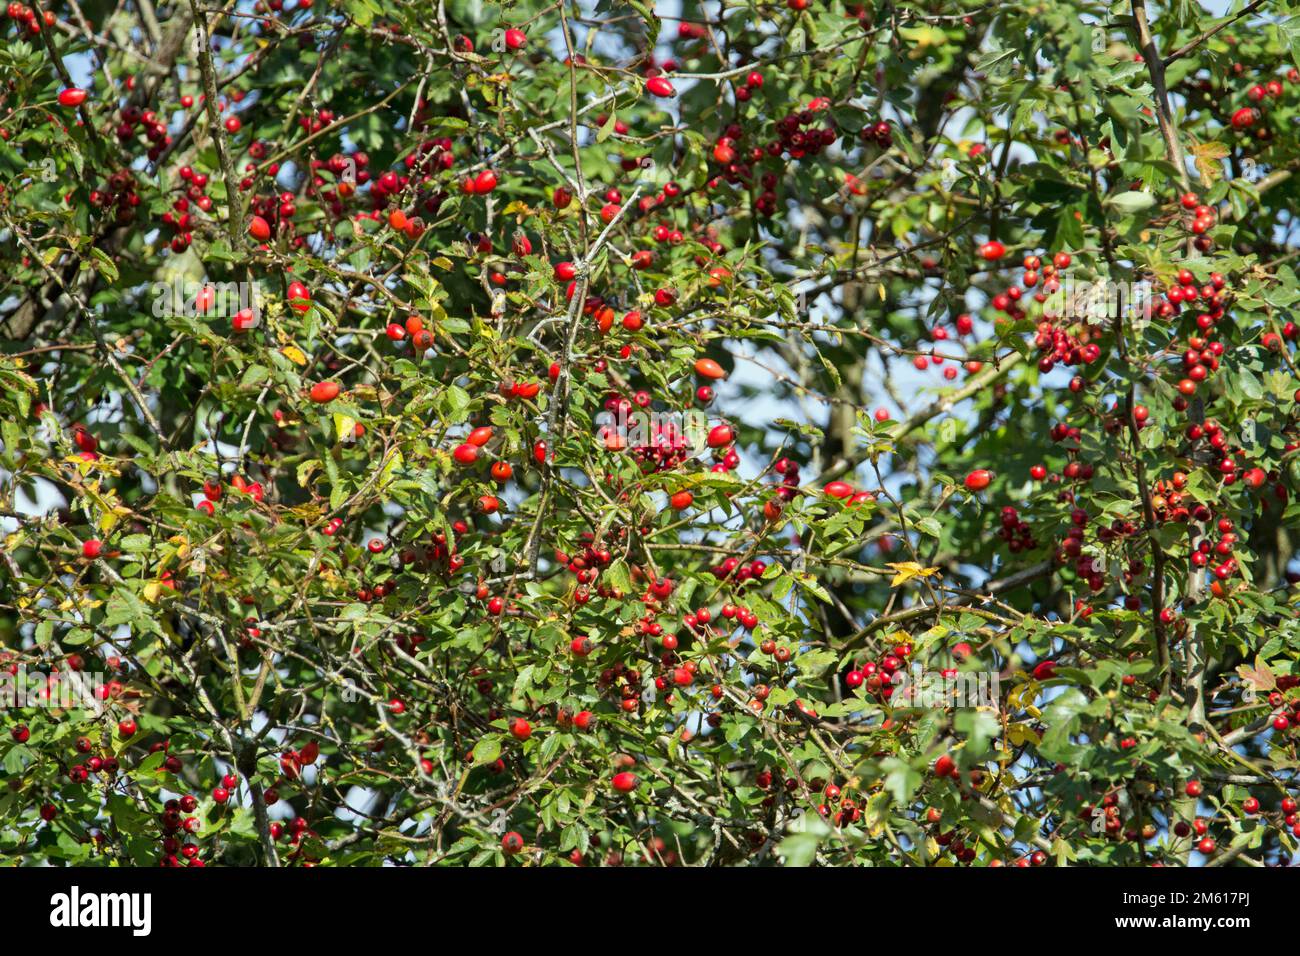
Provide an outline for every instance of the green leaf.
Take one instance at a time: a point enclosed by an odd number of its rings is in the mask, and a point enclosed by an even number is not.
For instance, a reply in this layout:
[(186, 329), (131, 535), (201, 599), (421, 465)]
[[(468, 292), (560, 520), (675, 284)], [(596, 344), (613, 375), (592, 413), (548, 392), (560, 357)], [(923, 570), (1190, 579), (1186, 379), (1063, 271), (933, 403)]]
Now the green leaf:
[(500, 735), (488, 735), (477, 742), (472, 751), (474, 763), (479, 766), (495, 762), (500, 757), (502, 746), (502, 739)]

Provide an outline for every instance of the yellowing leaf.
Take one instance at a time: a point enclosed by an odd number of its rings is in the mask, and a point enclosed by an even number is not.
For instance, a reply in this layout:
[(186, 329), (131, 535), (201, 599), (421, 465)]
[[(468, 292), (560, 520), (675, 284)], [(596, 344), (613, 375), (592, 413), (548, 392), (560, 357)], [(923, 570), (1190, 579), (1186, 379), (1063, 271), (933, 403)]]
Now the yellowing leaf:
[(1028, 723), (1013, 723), (1008, 728), (1007, 735), (1010, 742), (1016, 746), (1023, 746), (1028, 743), (1036, 745), (1040, 742), (1040, 737)]
[(307, 363), (307, 358), (301, 349), (293, 345), (289, 345), (282, 349), (282, 354), (295, 364), (299, 366), (305, 366)]
[(381, 490), (387, 487), (393, 479), (395, 474), (404, 464), (404, 459), (399, 449), (394, 449), (392, 453), (384, 465), (381, 471), (378, 482), (378, 486)]
[(1038, 697), (1039, 685), (1036, 681), (1030, 680), (1025, 683), (1016, 686), (1008, 693), (1007, 700), (1008, 709), (1018, 709), (1027, 704), (1031, 704)]
[(335, 412), (333, 419), (336, 431), (336, 437), (339, 442), (349, 442), (355, 440), (355, 428), (357, 423), (355, 419), (349, 416)]
[(1203, 181), (1208, 185), (1214, 183), (1220, 176), (1222, 172), (1222, 166), (1218, 161), (1228, 156), (1231, 152), (1226, 145), (1217, 142), (1195, 143), (1192, 149), (1195, 164)]
[(886, 566), (897, 572), (891, 581), (891, 587), (897, 587), (915, 578), (927, 578), (939, 572), (939, 567), (924, 568), (918, 562), (903, 562), (899, 563), (890, 563)]
[(1253, 667), (1242, 664), (1237, 667), (1237, 672), (1252, 690), (1268, 692), (1274, 690), (1277, 686), (1275, 675), (1263, 660), (1261, 656), (1257, 655)]
[(310, 459), (299, 464), (296, 470), (297, 481), (301, 487), (306, 488), (310, 487), (310, 475), (321, 467), (320, 462), (314, 459)]
[(101, 516), (99, 522), (100, 533), (107, 534), (119, 523), (121, 519), (131, 514), (131, 510), (121, 506), (116, 506), (108, 510), (104, 511)]

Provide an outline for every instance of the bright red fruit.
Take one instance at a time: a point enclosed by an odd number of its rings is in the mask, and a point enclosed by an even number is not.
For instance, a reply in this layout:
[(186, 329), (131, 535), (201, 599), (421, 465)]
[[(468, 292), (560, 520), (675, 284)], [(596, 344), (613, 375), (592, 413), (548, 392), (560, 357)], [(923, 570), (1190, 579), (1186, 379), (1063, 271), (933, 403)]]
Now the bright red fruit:
[(335, 399), (340, 394), (340, 387), (339, 383), (332, 381), (323, 381), (313, 385), (309, 393), (311, 401), (318, 404), (322, 404), (327, 403)]
[(676, 91), (672, 84), (664, 77), (660, 76), (648, 79), (646, 82), (646, 90), (656, 97), (667, 98), (672, 97), (676, 95)]
[(701, 358), (696, 361), (695, 366), (696, 373), (702, 377), (715, 380), (726, 379), (726, 372), (715, 360), (708, 358)]
[(719, 448), (724, 447), (732, 443), (735, 437), (733, 429), (729, 426), (724, 424), (720, 424), (712, 428), (708, 434), (706, 441), (710, 448)]

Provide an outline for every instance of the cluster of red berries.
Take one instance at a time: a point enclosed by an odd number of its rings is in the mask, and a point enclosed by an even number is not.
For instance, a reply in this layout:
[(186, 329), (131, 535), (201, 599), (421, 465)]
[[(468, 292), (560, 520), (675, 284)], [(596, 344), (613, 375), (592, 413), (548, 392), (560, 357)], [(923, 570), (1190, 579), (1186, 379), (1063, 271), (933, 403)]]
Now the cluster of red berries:
[[(954, 831), (949, 830), (937, 833), (934, 838), (941, 850), (952, 855), (957, 862), (968, 864), (974, 861), (977, 855), (975, 846), (966, 844), (965, 840)], [(1027, 858), (1022, 858), (1016, 862), (1018, 866), (1029, 866), (1031, 859), (1034, 865), (1041, 865), (1046, 862), (1046, 855), (1039, 851)], [(930, 808), (930, 812), (934, 812), (937, 808)]]
[(1016, 508), (1012, 506), (1003, 506), (998, 534), (1001, 539), (1007, 542), (1008, 548), (1012, 553), (1032, 550), (1038, 546), (1030, 527), (1020, 516)]
[(818, 814), (822, 817), (831, 820), (835, 826), (840, 827), (858, 822), (861, 818), (861, 810), (856, 799), (842, 791), (838, 785), (831, 783), (824, 786), (821, 791), (822, 801), (817, 807)]
[(739, 558), (729, 557), (708, 570), (720, 581), (732, 580), (739, 585), (751, 580), (759, 581), (767, 568), (766, 562), (758, 560), (743, 564)]
[(891, 124), (885, 120), (867, 122), (858, 133), (862, 142), (876, 145), (882, 149), (889, 149), (893, 143), (893, 133)]
[[(1232, 113), (1229, 121), (1232, 128), (1239, 133), (1252, 136), (1259, 141), (1266, 142), (1272, 139), (1272, 131), (1262, 125), (1252, 133), (1248, 132), (1265, 118), (1270, 101), (1281, 100), (1286, 92), (1282, 77), (1274, 77), (1262, 83), (1255, 83), (1247, 89), (1247, 99), (1254, 105), (1240, 107)], [(1300, 76), (1294, 67), (1288, 71), (1287, 78), (1293, 83), (1300, 81)]]
[[(885, 654), (878, 660), (868, 660), (845, 673), (844, 677), (845, 685), (851, 690), (863, 687), (866, 693), (882, 701), (888, 700), (895, 691), (895, 674), (900, 675), (899, 680), (904, 676), (907, 659), (911, 656), (913, 649), (911, 645), (905, 643), (894, 646), (891, 652)], [(953, 669), (943, 669), (942, 676), (946, 679), (956, 676), (957, 671)]]
[(198, 806), (198, 800), (190, 793), (179, 798), (166, 801), (159, 819), (161, 830), (160, 836), (162, 855), (159, 865), (166, 868), (183, 866), (202, 867), (206, 864), (199, 855), (200, 846), (190, 839), (201, 829), (201, 820), (191, 815)]
[[(350, 199), (355, 194), (356, 188), (370, 182), (369, 155), (362, 150), (350, 154), (336, 153), (327, 160), (311, 159), (312, 180), (307, 192), (309, 196), (318, 197), (336, 220), (342, 218), (345, 213), (344, 200)], [(334, 184), (332, 188), (322, 173), (332, 174)], [(249, 149), (254, 159), (261, 158), (253, 152), (255, 145)]]
[(46, 11), (41, 15), (35, 10), (17, 2), (9, 2), (6, 12), (9, 19), (19, 24), (26, 24), (27, 32), (34, 36), (39, 35), (41, 31), (41, 25), (37, 21), (38, 15), (42, 17), (46, 28), (54, 27), (58, 21), (52, 12)]
[(747, 102), (752, 96), (754, 91), (762, 87), (763, 83), (763, 77), (761, 73), (757, 71), (752, 71), (747, 74), (744, 85), (739, 85), (735, 88), (734, 93), (735, 97), (738, 102)]
[(336, 117), (334, 112), (329, 109), (321, 109), (302, 116), (298, 118), (298, 124), (303, 131), (312, 134), (318, 133), (335, 122)]
[(629, 714), (636, 713), (640, 706), (641, 684), (641, 674), (638, 669), (629, 667), (622, 662), (618, 662), (602, 671), (597, 682), (597, 688), (614, 700), (621, 711)]
[(655, 424), (650, 444), (637, 446), (630, 449), (642, 472), (647, 474), (657, 472), (678, 469), (691, 455), (684, 431), (671, 422)]
[[(69, 779), (75, 783), (86, 783), (92, 774), (103, 774), (106, 778), (115, 775), (120, 767), (119, 761), (112, 755), (103, 756), (92, 753), (94, 746), (90, 738), (83, 736), (76, 739), (75, 748), (79, 754), (90, 755), (81, 763), (72, 765), (68, 771)], [(128, 718), (118, 722), (118, 733), (126, 742), (137, 733), (136, 721)]]
[(184, 252), (192, 242), (192, 227), (190, 207), (191, 202), (204, 212), (211, 211), (213, 201), (206, 191), (209, 180), (208, 174), (195, 172), (190, 166), (184, 166), (179, 171), (180, 177), (185, 184), (184, 193), (173, 202), (173, 210), (163, 214), (162, 221), (175, 232), (170, 244), (171, 250), (176, 253)]
[(863, 502), (871, 502), (876, 500), (876, 495), (868, 491), (859, 491), (847, 482), (837, 480), (827, 483), (822, 490), (827, 496), (842, 500), (849, 506), (857, 505)]
[(567, 565), (568, 570), (575, 574), (580, 584), (594, 584), (601, 569), (611, 564), (613, 559), (612, 553), (604, 546), (596, 547), (594, 535), (588, 532), (583, 535), (586, 540), (581, 553), (571, 556), (557, 550), (555, 556), (558, 564)]
[(112, 212), (116, 223), (122, 225), (133, 221), (141, 201), (136, 189), (135, 175), (129, 170), (123, 169), (113, 173), (103, 187), (90, 191), (89, 200), (92, 206)]
[[(1054, 443), (1068, 443), (1065, 450), (1069, 459), (1060, 474), (1061, 478), (1071, 481), (1090, 482), (1094, 476), (1096, 468), (1089, 462), (1080, 461), (1078, 457), (1080, 450), (1078, 446), (1081, 439), (1081, 431), (1078, 427), (1062, 423), (1055, 423), (1049, 433)], [(1073, 492), (1067, 492), (1063, 494), (1063, 500), (1073, 500)]]
[[(245, 175), (241, 178), (238, 187), (241, 192), (246, 192), (252, 189), (256, 181), (256, 177), (262, 174), (256, 161), (260, 161), (265, 158), (267, 150), (266, 144), (261, 141), (255, 140), (249, 144), (248, 151), (250, 161), (246, 163), (244, 169)], [(269, 163), (264, 172), (269, 180), (274, 180), (278, 175), (281, 168), (279, 163)]]
[(830, 103), (824, 98), (818, 98), (803, 109), (790, 113), (776, 122), (776, 138), (768, 143), (766, 149), (767, 155), (775, 159), (784, 155), (794, 160), (817, 155), (838, 140), (839, 132), (831, 119), (827, 118), (823, 126), (815, 126), (819, 121), (818, 113), (829, 109)]
[[(1187, 427), (1185, 434), (1195, 451), (1208, 443), (1210, 452), (1219, 456), (1216, 467), (1223, 485), (1230, 486), (1240, 481), (1249, 489), (1256, 490), (1271, 481), (1277, 499), (1285, 503), (1290, 495), (1286, 486), (1280, 482), (1279, 472), (1267, 472), (1258, 467), (1242, 468), (1238, 460), (1247, 454), (1243, 448), (1228, 445), (1227, 434), (1215, 420), (1209, 419), (1202, 423), (1194, 422)], [(1288, 442), (1284, 451), (1291, 452), (1300, 446), (1294, 442)]]
[(151, 162), (157, 161), (164, 151), (172, 142), (172, 137), (168, 134), (165, 119), (152, 110), (146, 110), (134, 104), (129, 104), (121, 109), (121, 120), (114, 131), (121, 142), (125, 143), (131, 140), (137, 133), (137, 127), (141, 127), (150, 145), (146, 154)]
[(1238, 569), (1238, 564), (1234, 555), (1234, 546), (1238, 539), (1230, 519), (1220, 518), (1215, 526), (1219, 536), (1217, 540), (1211, 540), (1211, 536), (1205, 536), (1196, 541), (1188, 558), (1195, 567), (1203, 568), (1217, 561), (1212, 570), (1216, 578), (1221, 581), (1230, 578)]
[(1194, 245), (1197, 250), (1203, 252), (1209, 252), (1213, 245), (1212, 239), (1208, 234), (1215, 226), (1217, 219), (1217, 211), (1212, 207), (1202, 204), (1195, 193), (1184, 193), (1180, 198), (1180, 203), (1184, 209), (1189, 211), (1192, 215), (1189, 230), (1195, 236)]
[(799, 463), (787, 457), (782, 457), (773, 464), (773, 472), (782, 478), (780, 486), (776, 490), (777, 496), (784, 501), (792, 501), (799, 494), (800, 474), (801, 467)]
[[(214, 514), (216, 504), (224, 497), (224, 489), (218, 477), (205, 480), (203, 487), (203, 498), (195, 505), (196, 509), (210, 515)], [(256, 502), (261, 502), (264, 498), (265, 491), (263, 485), (259, 482), (250, 482), (243, 475), (236, 474), (231, 477), (229, 484), (234, 491), (246, 495)]]
[[(1100, 592), (1106, 585), (1106, 562), (1083, 552), (1086, 542), (1086, 531), (1089, 521), (1088, 513), (1080, 508), (1074, 508), (1071, 513), (1071, 525), (1067, 530), (1063, 539), (1055, 550), (1055, 560), (1062, 565), (1073, 561), (1075, 571), (1088, 585), (1093, 592)], [(1124, 575), (1126, 580), (1131, 580), (1133, 575), (1140, 572), (1144, 566), (1141, 561), (1135, 560), (1126, 568)], [(1103, 527), (1100, 531), (1109, 531)]]

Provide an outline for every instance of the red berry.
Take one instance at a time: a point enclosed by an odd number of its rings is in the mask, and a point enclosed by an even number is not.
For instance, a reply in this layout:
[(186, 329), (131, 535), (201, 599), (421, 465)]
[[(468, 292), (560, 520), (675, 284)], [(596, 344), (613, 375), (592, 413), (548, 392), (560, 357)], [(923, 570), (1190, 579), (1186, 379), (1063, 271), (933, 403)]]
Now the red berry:
[(731, 444), (735, 438), (733, 429), (729, 426), (724, 424), (720, 424), (711, 429), (706, 439), (707, 443), (710, 448), (720, 448)]
[(313, 385), (310, 391), (309, 396), (312, 402), (319, 404), (324, 404), (334, 400), (340, 394), (340, 387), (339, 383), (332, 381), (323, 381)]
[(664, 98), (672, 97), (676, 95), (675, 87), (665, 78), (661, 76), (657, 76), (646, 81), (646, 88), (648, 92), (657, 97)]

